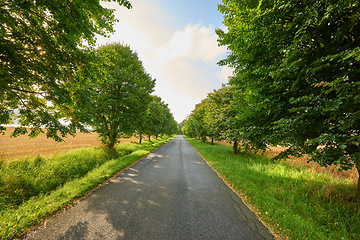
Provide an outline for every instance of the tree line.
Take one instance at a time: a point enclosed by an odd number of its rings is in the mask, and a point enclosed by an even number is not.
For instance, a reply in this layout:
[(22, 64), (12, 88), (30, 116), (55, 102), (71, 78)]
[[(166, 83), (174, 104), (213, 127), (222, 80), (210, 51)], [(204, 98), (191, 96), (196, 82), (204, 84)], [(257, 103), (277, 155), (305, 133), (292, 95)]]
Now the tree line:
[[(144, 135), (156, 137), (163, 134), (172, 134), (177, 132), (177, 125), (168, 107), (159, 97), (150, 95), (154, 91), (155, 81), (145, 70), (136, 52), (132, 51), (128, 45), (114, 43), (96, 47), (96, 35), (107, 36), (113, 32), (113, 23), (117, 21), (114, 15), (114, 10), (105, 8), (97, 1), (65, 1), (61, 0), (47, 1), (24, 1), (1, 1), (0, 6), (1, 23), (0, 36), (0, 134), (7, 130), (3, 125), (10, 124), (15, 121), (20, 125), (30, 127), (29, 137), (36, 137), (46, 129), (46, 136), (60, 142), (67, 134), (75, 135), (77, 129), (86, 132), (89, 126), (99, 133), (101, 141), (109, 148), (113, 148), (119, 138), (138, 134), (141, 140)], [(28, 132), (27, 127), (17, 127), (11, 135), (15, 137)], [(125, 8), (131, 8), (130, 2), (126, 0), (113, 0)]]
[[(234, 69), (234, 74), (229, 81), (229, 85), (211, 94), (196, 107), (184, 124), (186, 134), (202, 138), (207, 137), (234, 142), (241, 142), (243, 146), (256, 151), (263, 150), (270, 146), (283, 146), (287, 148), (277, 158), (308, 155), (310, 161), (318, 162), (321, 166), (338, 165), (341, 171), (355, 167), (360, 172), (360, 34), (360, 6), (358, 1), (349, 0), (335, 1), (310, 0), (302, 1), (248, 0), (244, 1), (223, 0), (223, 4), (219, 5), (219, 9), (223, 15), (227, 31), (216, 29), (220, 45), (228, 46), (228, 57), (218, 63), (222, 65), (228, 65)], [(360, 203), (360, 183), (359, 181), (355, 200)]]

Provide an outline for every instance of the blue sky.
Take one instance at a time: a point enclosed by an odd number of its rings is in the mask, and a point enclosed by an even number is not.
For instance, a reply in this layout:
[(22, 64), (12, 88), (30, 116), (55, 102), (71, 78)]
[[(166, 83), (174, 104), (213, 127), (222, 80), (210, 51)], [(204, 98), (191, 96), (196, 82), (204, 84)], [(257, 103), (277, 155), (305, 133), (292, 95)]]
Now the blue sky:
[(119, 22), (114, 25), (115, 32), (108, 39), (98, 38), (98, 44), (109, 42), (120, 42), (128, 44), (133, 50), (137, 52), (146, 70), (156, 81), (155, 94), (161, 97), (168, 105), (178, 123), (185, 119), (199, 102), (206, 97), (206, 94), (221, 87), (231, 73), (230, 68), (217, 66), (217, 62), (226, 57), (226, 47), (218, 47), (215, 28), (223, 28), (221, 13), (217, 9), (217, 5), (222, 2), (218, 0), (130, 0), (133, 8), (128, 10), (113, 3), (102, 3), (106, 7), (116, 9), (115, 14)]
[(222, 4), (220, 0), (182, 0), (184, 1), (176, 0), (157, 0), (159, 1), (153, 0), (157, 2), (172, 15), (174, 19), (179, 25), (179, 27), (188, 25), (189, 24), (200, 23), (206, 25), (212, 25), (218, 28), (222, 25), (222, 15), (218, 12), (217, 8), (218, 4)]

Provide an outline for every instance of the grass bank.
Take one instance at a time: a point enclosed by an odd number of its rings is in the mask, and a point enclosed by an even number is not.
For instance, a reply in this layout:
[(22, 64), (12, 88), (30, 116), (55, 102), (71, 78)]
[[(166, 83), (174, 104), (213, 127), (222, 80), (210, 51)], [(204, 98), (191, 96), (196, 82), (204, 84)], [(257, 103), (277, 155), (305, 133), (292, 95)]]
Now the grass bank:
[(18, 159), (14, 161), (0, 162), (0, 239), (11, 239), (26, 233), (27, 229), (39, 223), (45, 218), (49, 216), (70, 204), (76, 199), (85, 195), (93, 189), (123, 169), (127, 167), (172, 138), (174, 136), (165, 138), (152, 139), (152, 142), (145, 141), (140, 145), (136, 143), (124, 143), (116, 146), (116, 151), (110, 152), (101, 148), (92, 148), (72, 150), (47, 157), (38, 156), (31, 159)]
[(219, 174), (243, 197), (245, 201), (254, 208), (261, 219), (268, 224), (277, 235), (284, 239), (360, 239), (360, 205), (350, 201), (355, 194), (356, 185), (352, 180), (334, 178), (325, 174), (314, 173), (305, 168), (281, 162), (272, 162), (265, 156), (243, 153), (236, 155), (232, 154), (231, 146), (219, 145), (211, 145), (198, 140), (186, 138)]

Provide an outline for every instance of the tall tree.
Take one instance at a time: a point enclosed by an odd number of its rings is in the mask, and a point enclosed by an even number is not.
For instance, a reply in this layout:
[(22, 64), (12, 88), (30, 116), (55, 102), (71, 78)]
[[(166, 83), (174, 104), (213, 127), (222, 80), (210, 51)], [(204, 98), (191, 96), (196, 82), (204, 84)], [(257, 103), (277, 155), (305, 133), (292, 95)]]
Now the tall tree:
[(223, 85), (221, 89), (215, 90), (207, 96), (208, 101), (208, 105), (205, 118), (209, 127), (209, 136), (213, 136), (217, 140), (222, 140), (233, 143), (233, 153), (236, 154), (238, 153), (238, 146), (241, 140), (243, 141), (242, 127), (239, 123), (237, 117), (238, 114), (241, 110), (242, 105), (241, 101), (235, 101), (236, 93), (235, 88), (227, 85)]
[[(358, 1), (349, 0), (339, 1), (322, 1), (318, 0), (300, 1), (291, 0), (286, 2), (269, 0), (257, 1), (242, 1), (224, 0), (220, 9), (224, 16), (224, 22), (229, 32), (217, 30), (221, 44), (227, 45), (231, 53), (222, 63), (234, 66), (236, 75), (230, 83), (249, 93), (248, 100), (252, 107), (242, 118), (248, 125), (248, 133), (257, 137), (258, 145), (263, 147), (269, 144), (279, 144), (290, 147), (281, 156), (309, 154), (312, 160), (326, 166), (333, 164), (339, 165), (341, 169), (348, 169), (354, 166), (360, 171), (360, 138), (359, 134), (360, 114), (360, 56), (360, 6)], [(360, 202), (360, 183), (359, 182), (355, 200)]]
[(209, 135), (209, 126), (207, 122), (206, 121), (206, 115), (208, 104), (208, 99), (205, 99), (195, 106), (195, 108), (188, 117), (185, 124), (185, 133), (191, 137), (199, 138), (203, 140), (205, 142), (207, 138)]
[[(10, 124), (16, 117), (20, 125), (34, 127), (30, 135), (35, 136), (41, 132), (40, 127), (44, 127), (48, 129), (47, 135), (58, 140), (57, 129), (63, 134), (75, 132), (76, 127), (82, 128), (79, 107), (87, 102), (86, 84), (85, 79), (78, 75), (80, 71), (84, 73), (89, 69), (87, 65), (89, 56), (84, 50), (90, 46), (94, 46), (96, 40), (94, 35), (106, 36), (109, 32), (113, 32), (113, 23), (116, 21), (112, 10), (102, 7), (99, 1), (54, 0), (50, 1), (38, 0), (32, 1), (22, 0), (14, 1), (2, 0), (0, 4), (0, 74), (1, 78), (0, 85), (0, 124)], [(64, 117), (71, 117), (71, 124), (69, 129), (58, 120)], [(130, 8), (130, 3), (126, 0), (116, 0), (121, 5)], [(24, 128), (19, 128), (13, 133), (15, 135), (26, 132)], [(5, 130), (4, 126), (0, 128), (0, 132)]]
[(94, 96), (93, 108), (92, 112), (93, 116), (93, 126), (95, 131), (99, 133), (101, 140), (108, 148), (112, 149), (120, 137), (132, 135), (135, 131), (142, 123), (143, 119), (140, 115), (145, 115), (148, 108), (148, 105), (151, 100), (150, 93), (154, 90), (155, 81), (145, 71), (143, 66), (136, 53), (131, 50), (130, 47), (118, 43), (114, 43), (100, 47), (97, 52), (100, 64), (99, 68), (103, 70), (103, 74), (97, 77), (95, 85), (96, 93)]

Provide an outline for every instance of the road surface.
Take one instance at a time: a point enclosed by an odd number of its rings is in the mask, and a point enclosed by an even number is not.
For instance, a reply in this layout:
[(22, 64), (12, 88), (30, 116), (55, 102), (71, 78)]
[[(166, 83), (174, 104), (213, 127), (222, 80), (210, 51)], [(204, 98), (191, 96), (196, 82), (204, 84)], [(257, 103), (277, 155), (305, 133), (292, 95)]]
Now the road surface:
[(256, 217), (243, 203), (240, 198), (229, 189), (217, 175), (182, 136), (178, 136), (108, 182), (71, 208), (47, 220), (43, 226), (27, 235), (27, 239), (179, 239), (239, 239), (254, 240), (275, 239)]

